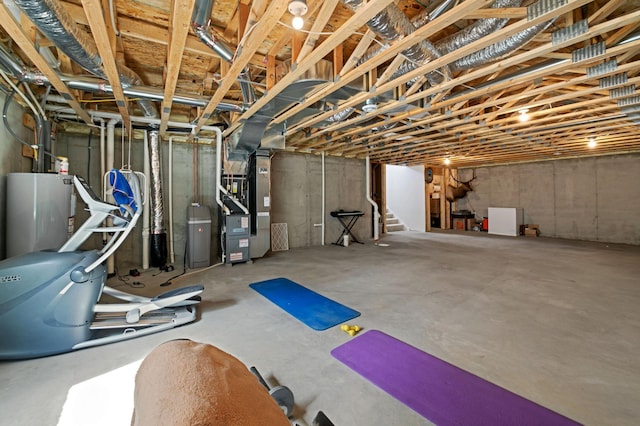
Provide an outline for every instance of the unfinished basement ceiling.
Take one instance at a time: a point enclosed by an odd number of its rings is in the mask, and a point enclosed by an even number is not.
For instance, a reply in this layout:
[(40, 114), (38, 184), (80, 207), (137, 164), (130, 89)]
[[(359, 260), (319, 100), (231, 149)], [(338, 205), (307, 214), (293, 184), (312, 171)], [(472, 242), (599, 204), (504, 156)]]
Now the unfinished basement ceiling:
[[(362, 158), (392, 164), (437, 164), (449, 157), (452, 166), (465, 167), (640, 151), (640, 76), (640, 0), (587, 1), (583, 0), (469, 0), (463, 1), (309, 0), (303, 31), (293, 30), (287, 0), (216, 0), (211, 6), (200, 0), (111, 0), (35, 0), (61, 8), (100, 56), (102, 70), (88, 77), (99, 80), (99, 87), (114, 87), (111, 94), (79, 89), (68, 81), (89, 75), (60, 50), (60, 42), (44, 36), (26, 16), (6, 1), (0, 8), (1, 36), (7, 51), (50, 80), (52, 89), (34, 85), (41, 97), (47, 92), (49, 105), (67, 98), (65, 114), (50, 113), (71, 131), (69, 106), (81, 120), (87, 120), (86, 109), (119, 112), (125, 117), (144, 115), (136, 101), (154, 91), (161, 133), (171, 129), (169, 120), (195, 124), (195, 131), (208, 124), (225, 124), (224, 135), (235, 141), (244, 129), (259, 143), (262, 137), (285, 141), (286, 150)], [(221, 61), (220, 52), (200, 39), (192, 22), (194, 7), (210, 16), (199, 28), (227, 48), (230, 57)], [(116, 71), (123, 64), (140, 78), (132, 83)], [(119, 90), (120, 83), (142, 88), (142, 93)], [(56, 60), (37, 60), (44, 47)], [(248, 98), (242, 87), (252, 89), (256, 98)], [(593, 149), (586, 144), (591, 137), (598, 144)], [(525, 109), (529, 121), (519, 120)]]

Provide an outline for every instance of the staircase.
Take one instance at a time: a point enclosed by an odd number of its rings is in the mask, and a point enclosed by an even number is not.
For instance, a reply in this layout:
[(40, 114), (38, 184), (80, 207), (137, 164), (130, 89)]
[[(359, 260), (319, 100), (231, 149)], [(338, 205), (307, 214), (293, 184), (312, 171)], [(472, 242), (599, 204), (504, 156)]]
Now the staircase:
[(386, 230), (388, 232), (392, 232), (405, 230), (405, 226), (394, 214), (391, 210), (387, 209), (385, 214)]

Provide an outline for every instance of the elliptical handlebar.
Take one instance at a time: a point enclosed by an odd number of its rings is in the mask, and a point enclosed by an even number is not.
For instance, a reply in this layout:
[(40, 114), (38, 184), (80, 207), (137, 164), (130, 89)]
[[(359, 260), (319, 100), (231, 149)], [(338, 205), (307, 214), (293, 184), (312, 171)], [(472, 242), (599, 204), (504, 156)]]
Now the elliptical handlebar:
[[(78, 250), (81, 244), (88, 239), (93, 232), (111, 232), (116, 233), (107, 245), (101, 250), (99, 258), (85, 269), (84, 273), (89, 273), (115, 252), (133, 229), (142, 213), (142, 196), (137, 173), (129, 173), (128, 179), (133, 197), (138, 207), (134, 210), (128, 204), (116, 205), (104, 202), (96, 195), (83, 178), (77, 175), (74, 176), (74, 184), (78, 193), (87, 206), (90, 216), (58, 251), (62, 252)], [(117, 211), (122, 207), (132, 215), (127, 218), (118, 217), (122, 220), (118, 225), (105, 227), (101, 225), (109, 216), (117, 216)]]

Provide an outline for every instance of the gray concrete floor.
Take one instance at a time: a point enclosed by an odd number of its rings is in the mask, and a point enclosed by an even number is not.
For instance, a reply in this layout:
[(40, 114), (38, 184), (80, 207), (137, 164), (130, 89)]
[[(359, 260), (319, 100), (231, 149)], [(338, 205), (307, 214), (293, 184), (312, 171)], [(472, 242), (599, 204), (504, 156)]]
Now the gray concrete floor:
[[(154, 295), (169, 288), (201, 282), (206, 286), (197, 322), (170, 331), (115, 344), (34, 360), (0, 363), (0, 425), (56, 425), (70, 386), (141, 359), (159, 343), (176, 338), (188, 338), (218, 346), (249, 365), (255, 365), (269, 381), (289, 386), (297, 397), (293, 423), (307, 426), (320, 409), (337, 425), (423, 425), (429, 422), (331, 357), (330, 350), (351, 338), (337, 327), (319, 333), (300, 323), (247, 286), (252, 282), (283, 276), (363, 313), (351, 324), (382, 331), (579, 422), (594, 425), (636, 425), (640, 415), (640, 247), (542, 238), (513, 238), (450, 231), (434, 233), (392, 233), (381, 240), (386, 246), (352, 244), (345, 248), (331, 245), (273, 253), (250, 264), (217, 267), (190, 273), (161, 288), (157, 285), (180, 271), (158, 274), (152, 270), (137, 278), (146, 288), (128, 291)], [(112, 278), (110, 285), (123, 284)]]

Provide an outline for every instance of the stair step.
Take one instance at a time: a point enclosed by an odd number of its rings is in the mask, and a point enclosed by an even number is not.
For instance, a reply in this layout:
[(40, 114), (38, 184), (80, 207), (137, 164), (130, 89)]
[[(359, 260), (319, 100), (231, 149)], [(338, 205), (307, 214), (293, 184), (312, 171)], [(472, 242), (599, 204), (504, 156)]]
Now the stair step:
[(400, 231), (404, 230), (404, 225), (402, 224), (391, 224), (391, 225), (387, 223), (387, 228), (386, 226), (387, 232), (391, 232)]
[(386, 221), (387, 225), (395, 225), (400, 223), (399, 219), (397, 218), (390, 218), (392, 219), (387, 218)]

